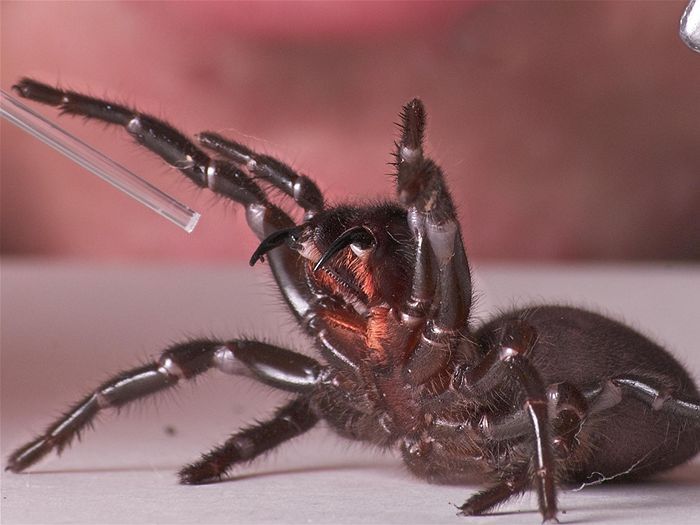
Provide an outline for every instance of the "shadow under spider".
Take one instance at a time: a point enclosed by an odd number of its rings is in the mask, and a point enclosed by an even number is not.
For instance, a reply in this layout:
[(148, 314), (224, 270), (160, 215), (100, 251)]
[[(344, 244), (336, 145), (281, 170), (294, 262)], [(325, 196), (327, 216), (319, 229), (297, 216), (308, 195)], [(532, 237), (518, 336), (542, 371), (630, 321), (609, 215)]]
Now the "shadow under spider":
[[(345, 464), (323, 465), (265, 470), (264, 471), (235, 474), (218, 479), (188, 486), (207, 485), (232, 482), (282, 475), (292, 475), (308, 473), (359, 470), (376, 470), (378, 465), (369, 463), (343, 463)], [(20, 475), (33, 475), (80, 474), (142, 472), (172, 472), (175, 479), (180, 466), (166, 465), (148, 465), (146, 466), (124, 466), (84, 468), (80, 467), (61, 469), (48, 469), (16, 473)]]

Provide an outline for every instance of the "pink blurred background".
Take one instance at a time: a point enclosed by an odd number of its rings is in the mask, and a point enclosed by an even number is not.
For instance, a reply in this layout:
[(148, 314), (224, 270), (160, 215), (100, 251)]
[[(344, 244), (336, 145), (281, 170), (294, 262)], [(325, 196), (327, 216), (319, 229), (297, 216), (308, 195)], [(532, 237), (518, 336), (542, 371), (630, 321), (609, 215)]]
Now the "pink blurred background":
[[(190, 135), (203, 130), (215, 130), (277, 157), (316, 179), (331, 201), (393, 195), (389, 163), (399, 109), (410, 97), (421, 96), (429, 111), (427, 149), (445, 170), (459, 209), (469, 254), (478, 259), (546, 260), (700, 260), (700, 56), (687, 49), (677, 36), (679, 18), (686, 2), (553, 3), (549, 2), (389, 3), (39, 3), (2, 2), (2, 88), (7, 90), (22, 75), (126, 102), (168, 120)], [(199, 226), (191, 236), (154, 215), (22, 132), (2, 122), (2, 255), (125, 261), (145, 260), (244, 261), (257, 245), (239, 209), (198, 190), (157, 159), (135, 146), (123, 131), (64, 117), (61, 124), (160, 187), (204, 213)], [(55, 110), (34, 105), (43, 114), (55, 117)]]

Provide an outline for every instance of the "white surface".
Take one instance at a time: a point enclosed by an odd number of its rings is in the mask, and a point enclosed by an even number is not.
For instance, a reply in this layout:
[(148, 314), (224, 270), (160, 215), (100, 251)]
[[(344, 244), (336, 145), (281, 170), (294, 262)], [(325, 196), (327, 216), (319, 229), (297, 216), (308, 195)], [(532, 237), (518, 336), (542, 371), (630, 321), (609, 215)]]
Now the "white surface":
[[(212, 373), (194, 387), (187, 386), (115, 416), (108, 415), (60, 458), (52, 456), (25, 474), (2, 473), (1, 523), (469, 523), (541, 523), (533, 492), (502, 507), (495, 517), (460, 518), (451, 504), (461, 504), (478, 486), (434, 486), (409, 476), (396, 458), (342, 440), (320, 427), (251, 465), (237, 470), (235, 480), (195, 487), (177, 485), (176, 470), (243, 424), (270, 413), (284, 397), (260, 386)], [(309, 350), (304, 339), (296, 334), (271, 285), (265, 267), (233, 269), (217, 267), (100, 267), (69, 265), (36, 265), (4, 261), (1, 269), (2, 419), (2, 457), (46, 426), (55, 415), (112, 373), (141, 363), (175, 340), (198, 335), (236, 336), (244, 334), (261, 336), (299, 350)], [(700, 301), (700, 267), (606, 267), (476, 268), (479, 316), (498, 308), (535, 301), (560, 301), (587, 306), (623, 319), (670, 347), (697, 379), (700, 375), (699, 321)], [(697, 460), (656, 480), (637, 485), (589, 487), (579, 492), (560, 492), (561, 523), (696, 524), (700, 515), (700, 464)], [(173, 436), (164, 431), (167, 426), (176, 428)]]

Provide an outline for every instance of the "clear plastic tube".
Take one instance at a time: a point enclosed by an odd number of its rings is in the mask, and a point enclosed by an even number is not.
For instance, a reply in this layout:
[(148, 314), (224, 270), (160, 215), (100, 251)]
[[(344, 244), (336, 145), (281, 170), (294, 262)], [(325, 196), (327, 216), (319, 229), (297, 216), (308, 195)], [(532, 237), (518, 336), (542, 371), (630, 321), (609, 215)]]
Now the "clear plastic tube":
[(63, 129), (32, 110), (3, 90), (0, 90), (0, 116), (52, 147), (84, 168), (111, 184), (150, 209), (179, 226), (189, 233), (193, 231), (201, 215), (174, 199)]

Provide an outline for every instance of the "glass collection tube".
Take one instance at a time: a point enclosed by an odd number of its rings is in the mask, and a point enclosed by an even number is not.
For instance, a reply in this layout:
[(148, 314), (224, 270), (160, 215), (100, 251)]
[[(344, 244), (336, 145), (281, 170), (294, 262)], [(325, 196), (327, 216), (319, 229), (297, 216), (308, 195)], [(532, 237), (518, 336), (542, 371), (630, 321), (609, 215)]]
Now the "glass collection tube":
[(193, 231), (200, 217), (200, 214), (166, 194), (57, 125), (32, 110), (3, 90), (0, 90), (0, 116), (58, 151), (81, 166), (119, 189), (137, 201), (180, 227), (189, 233)]

